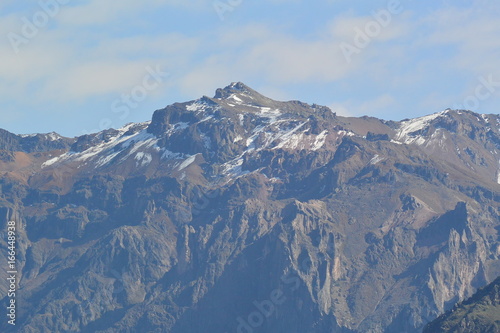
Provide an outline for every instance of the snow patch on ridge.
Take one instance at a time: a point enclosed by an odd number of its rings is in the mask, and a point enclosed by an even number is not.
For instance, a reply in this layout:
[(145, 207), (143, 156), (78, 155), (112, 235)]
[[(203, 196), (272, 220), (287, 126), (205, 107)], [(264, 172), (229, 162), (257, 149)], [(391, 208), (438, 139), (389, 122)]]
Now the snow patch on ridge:
[(497, 183), (500, 184), (500, 159), (499, 161), (499, 170), (497, 172)]
[(193, 155), (189, 157), (183, 162), (182, 162), (178, 168), (179, 172), (180, 171), (186, 168), (194, 162), (196, 158), (196, 155)]
[[(119, 158), (119, 162), (124, 162), (130, 158), (136, 160), (137, 167), (149, 165), (153, 159), (153, 154), (158, 153), (161, 160), (168, 160), (185, 158), (185, 154), (175, 153), (167, 149), (158, 146), (158, 138), (154, 135), (147, 132), (147, 128), (151, 121), (148, 122), (128, 124), (117, 130), (116, 134), (97, 145), (89, 148), (82, 152), (77, 152), (71, 151), (43, 162), (42, 168), (48, 167), (63, 162), (75, 162), (80, 164), (78, 168), (82, 165), (92, 162), (95, 167), (103, 167)], [(171, 133), (177, 131), (187, 128), (190, 124), (183, 122), (170, 125), (172, 126), (166, 131)], [(203, 136), (205, 147), (210, 148), (212, 143), (209, 137)]]
[(373, 165), (374, 165), (384, 160), (386, 158), (380, 157), (377, 153), (370, 161), (369, 163)]
[(281, 111), (278, 109), (274, 109), (274, 110), (268, 107), (260, 107), (260, 111), (258, 114), (259, 116), (269, 118), (271, 122), (277, 121), (276, 120), (277, 118), (282, 115)]
[(46, 133), (45, 138), (51, 141), (56, 141), (61, 139), (62, 137), (58, 134), (54, 132), (52, 132), (47, 134)]
[(137, 165), (138, 167), (140, 163), (141, 168), (142, 167), (151, 164), (152, 158), (151, 154), (142, 152), (138, 152), (135, 157), (135, 160), (137, 161)]
[(414, 133), (424, 129), (430, 124), (430, 122), (439, 117), (444, 115), (450, 111), (446, 110), (441, 112), (430, 115), (409, 120), (402, 122), (395, 136), (394, 140), (407, 144), (412, 144), (423, 145), (426, 141), (424, 137), (420, 135)]
[(39, 135), (43, 136), (44, 138), (45, 139), (51, 141), (57, 141), (64, 138), (55, 132), (49, 132), (51, 133), (41, 134), (36, 133), (32, 134), (21, 134), (17, 135), (20, 136), (22, 138), (26, 138), (35, 137)]
[(238, 97), (234, 94), (232, 95), (227, 99), (232, 99), (238, 103), (239, 104), (243, 103), (243, 101)]
[(293, 134), (297, 131), (307, 123), (308, 122), (303, 122), (298, 125), (288, 132), (280, 133), (279, 137), (282, 141), (276, 146), (272, 148), (274, 149), (285, 148), (291, 148), (293, 149), (298, 147), (298, 145), (302, 138), (304, 134), (303, 133), (297, 134)]
[(312, 148), (310, 149), (314, 151), (320, 149), (325, 143), (328, 133), (328, 132), (329, 131), (325, 130), (318, 135), (317, 136), (314, 143)]
[[(156, 146), (158, 139), (152, 134), (148, 133), (146, 129), (150, 122), (136, 124), (129, 124), (117, 130), (117, 134), (103, 142), (82, 152), (68, 152), (57, 157), (51, 159), (41, 164), (43, 168), (62, 162), (86, 162), (91, 159), (95, 159), (95, 167), (102, 167), (108, 164), (121, 154), (127, 149), (131, 148), (126, 155), (120, 160), (123, 161), (139, 150), (150, 149), (158, 151), (161, 149)], [(150, 160), (149, 155), (143, 154), (141, 158), (143, 160), (142, 164), (149, 164)], [(128, 133), (132, 128), (139, 126), (141, 129), (130, 135)]]

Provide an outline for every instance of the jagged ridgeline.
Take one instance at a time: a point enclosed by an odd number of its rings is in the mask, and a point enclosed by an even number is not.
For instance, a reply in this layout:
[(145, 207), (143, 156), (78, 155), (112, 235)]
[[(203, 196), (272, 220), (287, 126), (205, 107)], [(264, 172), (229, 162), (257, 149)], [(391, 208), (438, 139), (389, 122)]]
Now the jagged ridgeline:
[[(392, 122), (370, 117), (342, 117), (326, 107), (294, 101), (282, 102), (269, 99), (241, 83), (235, 83), (216, 91), (215, 96), (170, 105), (153, 113), (152, 120), (74, 138), (64, 138), (56, 134), (19, 135), (0, 131), (0, 231), (5, 232), (8, 220), (18, 221), (18, 294), (17, 332), (415, 332), (421, 332), (425, 325), (500, 275), (499, 202), (500, 116), (461, 110), (447, 110), (418, 118)], [(0, 307), (8, 306), (7, 284), (0, 283)], [(7, 257), (5, 237), (1, 237), (0, 255)], [(0, 269), (0, 281), (7, 278), (6, 271)]]

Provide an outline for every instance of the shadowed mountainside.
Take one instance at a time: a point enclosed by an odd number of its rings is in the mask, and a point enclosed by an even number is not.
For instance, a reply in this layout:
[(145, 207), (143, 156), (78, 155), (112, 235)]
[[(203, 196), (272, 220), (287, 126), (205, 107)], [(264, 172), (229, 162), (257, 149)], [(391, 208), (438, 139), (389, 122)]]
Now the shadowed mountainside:
[[(18, 223), (19, 301), (17, 332), (420, 332), (426, 324), (500, 275), (499, 202), (500, 117), (461, 110), (447, 110), (427, 116), (398, 122), (367, 117), (355, 118), (338, 116), (327, 107), (294, 101), (282, 102), (268, 99), (240, 82), (217, 90), (215, 96), (171, 105), (156, 111), (150, 121), (70, 139), (51, 134), (21, 137), (2, 130), (0, 137), (0, 228), (4, 232), (8, 220), (13, 219)], [(1, 307), (8, 303), (6, 284), (0, 284)], [(5, 236), (0, 242), (0, 255), (6, 257)], [(5, 280), (6, 272), (0, 269), (0, 279)]]
[(458, 304), (441, 316), (427, 325), (423, 332), (428, 333), (448, 332), (467, 333), (479, 332), (488, 333), (500, 332), (500, 277), (487, 286), (477, 291), (472, 297)]

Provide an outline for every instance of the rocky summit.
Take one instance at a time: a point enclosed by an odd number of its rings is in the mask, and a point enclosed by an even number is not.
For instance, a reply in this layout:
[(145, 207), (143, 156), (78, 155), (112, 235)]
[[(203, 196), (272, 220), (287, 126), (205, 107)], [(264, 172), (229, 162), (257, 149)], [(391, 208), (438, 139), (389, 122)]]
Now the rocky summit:
[[(321, 332), (421, 332), (425, 325), (500, 276), (500, 115), (450, 109), (418, 118), (392, 122), (370, 117), (342, 117), (323, 106), (296, 101), (280, 102), (263, 96), (242, 83), (233, 83), (214, 94), (154, 111), (151, 121), (68, 139), (54, 133), (21, 136), (0, 130), (0, 231), (5, 235), (9, 220), (17, 223), (18, 278), (16, 332), (240, 332)], [(0, 283), (1, 309), (8, 307), (8, 283)], [(8, 250), (7, 237), (1, 237), (0, 255), (6, 259)], [(0, 269), (0, 280), (7, 281), (7, 269)], [(8, 332), (11, 328), (4, 320), (0, 331)]]

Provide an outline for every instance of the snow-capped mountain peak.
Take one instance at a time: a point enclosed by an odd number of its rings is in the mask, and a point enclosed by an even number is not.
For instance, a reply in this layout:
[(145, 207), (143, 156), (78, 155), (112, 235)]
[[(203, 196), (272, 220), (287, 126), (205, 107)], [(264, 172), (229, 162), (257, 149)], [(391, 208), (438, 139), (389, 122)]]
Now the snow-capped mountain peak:
[[(189, 102), (173, 104), (155, 112), (151, 121), (138, 124), (129, 124), (117, 130), (109, 130), (77, 138), (69, 151), (52, 157), (43, 163), (44, 168), (71, 163), (77, 168), (113, 168), (119, 166), (133, 172), (132, 164), (137, 170), (145, 168), (171, 170), (181, 176), (194, 165), (202, 164), (206, 162), (214, 168), (214, 176), (237, 176), (256, 169), (253, 160), (259, 159), (261, 155), (279, 155), (285, 153), (321, 154), (333, 151), (348, 138), (371, 141), (384, 140), (402, 147), (415, 146), (429, 154), (452, 161), (454, 165), (474, 172), (482, 168), (497, 181), (499, 143), (494, 140), (500, 135), (498, 115), (479, 115), (469, 111), (449, 109), (429, 115), (399, 122), (386, 122), (370, 118), (350, 118), (338, 117), (328, 108), (296, 101), (282, 102), (272, 100), (256, 92), (242, 83), (237, 82), (217, 90), (214, 98), (205, 96)], [(375, 153), (379, 158), (366, 163), (374, 165), (385, 159), (382, 154)], [(57, 137), (54, 133), (48, 139)]]

